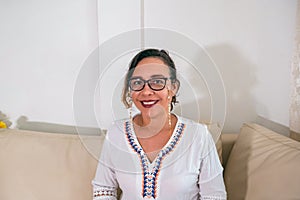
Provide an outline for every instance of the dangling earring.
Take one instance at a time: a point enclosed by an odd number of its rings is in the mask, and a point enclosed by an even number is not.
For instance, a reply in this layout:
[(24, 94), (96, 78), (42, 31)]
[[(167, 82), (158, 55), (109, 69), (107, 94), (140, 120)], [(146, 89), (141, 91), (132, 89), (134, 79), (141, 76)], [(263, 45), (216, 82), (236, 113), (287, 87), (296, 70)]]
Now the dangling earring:
[(169, 129), (171, 130), (172, 127), (170, 126), (172, 125), (171, 122), (171, 104), (172, 102), (170, 100), (171, 98), (169, 94), (168, 95), (168, 103), (169, 101), (168, 106), (168, 119)]
[(130, 95), (130, 91), (128, 91), (126, 99), (129, 106), (129, 117), (131, 122), (133, 122), (132, 113), (132, 97)]

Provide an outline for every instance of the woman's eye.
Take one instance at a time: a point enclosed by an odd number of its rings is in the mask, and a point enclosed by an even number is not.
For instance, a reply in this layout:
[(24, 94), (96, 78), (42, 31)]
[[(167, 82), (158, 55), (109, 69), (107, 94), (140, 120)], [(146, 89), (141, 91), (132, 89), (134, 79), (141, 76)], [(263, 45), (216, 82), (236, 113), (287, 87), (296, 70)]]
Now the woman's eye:
[(133, 82), (133, 85), (142, 85), (143, 83), (143, 81), (139, 80), (137, 80)]
[(152, 83), (157, 84), (164, 84), (164, 81), (161, 79), (156, 79), (152, 81), (154, 82)]

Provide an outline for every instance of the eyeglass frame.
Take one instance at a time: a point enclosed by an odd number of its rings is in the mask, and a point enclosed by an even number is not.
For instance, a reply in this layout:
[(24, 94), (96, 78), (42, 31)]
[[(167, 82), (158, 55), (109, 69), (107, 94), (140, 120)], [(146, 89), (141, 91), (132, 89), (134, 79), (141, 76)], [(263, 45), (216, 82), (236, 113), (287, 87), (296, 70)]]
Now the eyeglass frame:
[[(167, 81), (168, 80), (172, 80), (171, 78), (163, 77), (159, 77), (151, 78), (147, 80), (145, 80), (139, 77), (133, 77), (135, 78), (130, 78), (128, 81), (128, 85), (130, 89), (131, 90), (137, 92), (141, 91), (145, 88), (146, 82), (148, 86), (148, 87), (153, 90), (156, 91), (160, 91), (164, 89), (166, 85)], [(153, 89), (149, 83), (149, 81), (154, 80), (156, 79), (161, 79), (165, 81), (164, 84), (164, 86), (160, 89)], [(142, 88), (138, 90), (134, 90), (131, 86), (130, 82), (133, 80), (135, 80), (135, 79), (139, 80), (143, 82), (143, 84)]]

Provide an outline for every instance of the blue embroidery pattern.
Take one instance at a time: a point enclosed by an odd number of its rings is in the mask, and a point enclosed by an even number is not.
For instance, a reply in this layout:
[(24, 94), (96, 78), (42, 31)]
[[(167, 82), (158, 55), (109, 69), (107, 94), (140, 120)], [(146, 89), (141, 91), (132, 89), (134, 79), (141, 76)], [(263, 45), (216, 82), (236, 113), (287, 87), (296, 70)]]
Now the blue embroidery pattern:
[(185, 124), (181, 123), (178, 126), (175, 133), (172, 137), (170, 142), (169, 145), (160, 151), (155, 161), (154, 167), (152, 168), (152, 172), (149, 168), (150, 163), (145, 153), (143, 152), (142, 147), (136, 143), (135, 138), (134, 140), (135, 136), (132, 133), (131, 129), (131, 125), (129, 121), (125, 121), (125, 133), (128, 141), (130, 145), (133, 149), (139, 156), (142, 168), (143, 174), (143, 182), (142, 186), (143, 188), (142, 192), (142, 196), (145, 197), (151, 198), (152, 197), (155, 199), (157, 195), (156, 193), (157, 189), (156, 190), (157, 184), (157, 180), (160, 170), (162, 161), (168, 153), (169, 153), (173, 150), (180, 139), (182, 135), (183, 131), (185, 127)]

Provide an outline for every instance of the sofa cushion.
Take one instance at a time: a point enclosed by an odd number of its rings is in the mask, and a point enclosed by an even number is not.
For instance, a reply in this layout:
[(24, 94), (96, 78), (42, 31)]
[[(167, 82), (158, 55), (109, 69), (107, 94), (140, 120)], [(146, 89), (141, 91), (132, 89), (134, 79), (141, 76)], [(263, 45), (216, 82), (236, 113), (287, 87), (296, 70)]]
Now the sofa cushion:
[(295, 132), (291, 130), (290, 131), (290, 138), (291, 138), (295, 140), (300, 142), (300, 133)]
[(91, 182), (94, 177), (97, 164), (97, 156), (101, 149), (101, 144), (104, 137), (100, 136), (82, 136), (66, 134), (57, 134), (31, 131), (11, 130), (0, 131), (0, 199), (7, 200), (13, 200), (17, 199), (32, 200), (38, 199), (49, 200), (87, 200), (92, 198), (92, 189)]
[(225, 170), (224, 178), (228, 194), (228, 199), (233, 200), (261, 200), (270, 199), (274, 200), (291, 199), (299, 199), (300, 195), (300, 143), (289, 138), (278, 134), (270, 130), (256, 124), (244, 124), (229, 157)]
[(238, 134), (234, 133), (226, 133), (221, 135), (222, 147), (222, 165), (225, 167), (230, 154), (236, 140), (238, 136)]

